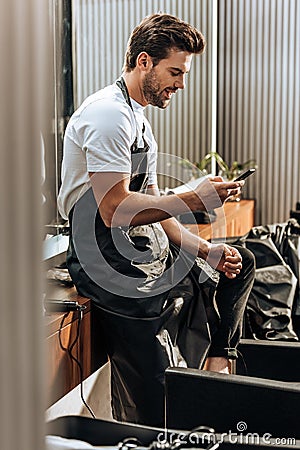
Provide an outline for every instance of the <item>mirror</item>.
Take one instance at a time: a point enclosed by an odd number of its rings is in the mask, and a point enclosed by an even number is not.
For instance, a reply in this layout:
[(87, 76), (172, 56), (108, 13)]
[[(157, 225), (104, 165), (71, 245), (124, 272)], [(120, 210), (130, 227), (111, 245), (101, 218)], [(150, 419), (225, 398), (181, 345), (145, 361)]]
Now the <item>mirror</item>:
[[(97, 1), (64, 1), (52, 0), (51, 11), (53, 34), (54, 98), (53, 137), (50, 147), (46, 149), (46, 171), (45, 194), (49, 206), (47, 223), (58, 227), (63, 224), (56, 207), (56, 199), (60, 184), (60, 170), (62, 157), (63, 133), (69, 117), (88, 95), (115, 81), (121, 74), (124, 55), (128, 38), (132, 30), (144, 16), (161, 10), (176, 15), (198, 27), (210, 43), (202, 56), (194, 58), (185, 91), (177, 93), (170, 106), (164, 111), (150, 107), (146, 108), (145, 114), (151, 123), (161, 154), (161, 162), (159, 166), (161, 187), (175, 187), (182, 178), (178, 175), (183, 169), (178, 160), (187, 158), (191, 161), (199, 161), (211, 147), (213, 141), (212, 134), (212, 95), (213, 31), (214, 1), (202, 0), (174, 1), (167, 8), (164, 1), (156, 2), (148, 1), (146, 9), (144, 1), (118, 0), (114, 2), (107, 0)], [(189, 8), (183, 8), (183, 4), (189, 4)]]

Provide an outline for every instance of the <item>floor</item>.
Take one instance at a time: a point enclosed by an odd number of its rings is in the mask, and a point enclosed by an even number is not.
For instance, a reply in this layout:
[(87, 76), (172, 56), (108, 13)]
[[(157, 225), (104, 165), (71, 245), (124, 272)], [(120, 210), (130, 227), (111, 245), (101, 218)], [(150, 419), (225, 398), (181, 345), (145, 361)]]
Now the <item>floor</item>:
[[(110, 368), (109, 363), (107, 363), (99, 369), (83, 382), (83, 396), (88, 405), (98, 419), (113, 420), (111, 410), (110, 381)], [(46, 410), (46, 421), (54, 420), (55, 418), (67, 415), (77, 415), (91, 417), (90, 413), (81, 400), (80, 391), (80, 386), (79, 385)]]

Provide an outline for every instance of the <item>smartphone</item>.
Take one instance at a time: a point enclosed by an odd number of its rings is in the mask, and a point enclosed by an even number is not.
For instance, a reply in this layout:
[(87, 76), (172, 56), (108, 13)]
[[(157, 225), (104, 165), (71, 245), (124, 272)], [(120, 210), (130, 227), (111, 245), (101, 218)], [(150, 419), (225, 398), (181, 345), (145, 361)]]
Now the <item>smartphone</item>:
[(255, 173), (256, 169), (255, 168), (251, 168), (241, 174), (236, 178), (233, 180), (234, 182), (243, 180), (250, 176), (251, 174)]

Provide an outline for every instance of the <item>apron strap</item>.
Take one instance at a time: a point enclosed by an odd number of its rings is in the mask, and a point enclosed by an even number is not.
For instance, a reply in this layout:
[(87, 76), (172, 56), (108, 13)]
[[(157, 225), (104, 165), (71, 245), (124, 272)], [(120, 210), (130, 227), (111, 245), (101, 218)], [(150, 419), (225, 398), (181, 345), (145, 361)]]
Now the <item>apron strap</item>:
[[(130, 107), (132, 111), (134, 111), (133, 108), (129, 94), (124, 78), (121, 76), (116, 82), (117, 85), (120, 89), (124, 97), (126, 102)], [(145, 124), (143, 123), (142, 131), (142, 135), (144, 135), (145, 129)], [(134, 143), (135, 144), (137, 145), (137, 136)]]

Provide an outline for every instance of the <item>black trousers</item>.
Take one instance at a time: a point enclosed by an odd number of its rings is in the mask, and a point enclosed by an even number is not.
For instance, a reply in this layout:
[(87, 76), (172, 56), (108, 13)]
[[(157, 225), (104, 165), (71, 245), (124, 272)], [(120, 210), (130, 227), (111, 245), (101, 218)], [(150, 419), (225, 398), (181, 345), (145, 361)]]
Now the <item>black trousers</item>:
[(243, 247), (234, 245), (240, 253), (243, 259), (242, 263), (243, 265), (241, 272), (233, 279), (228, 279), (223, 272), (220, 275), (220, 280), (217, 287), (216, 294), (216, 301), (220, 317), (220, 324), (218, 329), (213, 336), (209, 352), (209, 356), (224, 356), (230, 359), (237, 359), (237, 353), (236, 348), (242, 335), (243, 320), (245, 308), (247, 303), (248, 297), (253, 285), (255, 273), (255, 260), (253, 254), (247, 249)]

